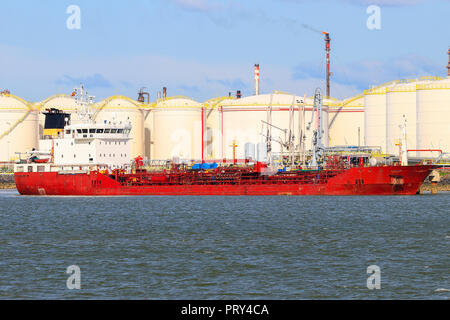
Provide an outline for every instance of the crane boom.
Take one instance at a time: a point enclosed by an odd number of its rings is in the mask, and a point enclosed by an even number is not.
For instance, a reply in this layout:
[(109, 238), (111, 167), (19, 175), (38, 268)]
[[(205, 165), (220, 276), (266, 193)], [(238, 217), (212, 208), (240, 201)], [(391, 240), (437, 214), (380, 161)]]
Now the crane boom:
[(313, 154), (313, 158), (311, 159), (310, 166), (317, 167), (321, 161), (323, 154), (325, 148), (322, 142), (323, 134), (324, 132), (322, 128), (322, 97), (320, 88), (317, 88), (315, 92), (311, 121), (308, 123), (307, 128), (308, 131), (311, 130), (311, 126), (314, 120), (314, 116), (317, 111), (317, 119), (316, 128), (313, 132), (312, 142)]

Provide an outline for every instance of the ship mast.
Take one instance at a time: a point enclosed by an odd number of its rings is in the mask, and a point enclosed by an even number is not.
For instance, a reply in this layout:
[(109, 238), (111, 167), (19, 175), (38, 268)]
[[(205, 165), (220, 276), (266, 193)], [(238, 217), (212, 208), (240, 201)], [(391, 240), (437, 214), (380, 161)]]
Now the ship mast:
[(312, 150), (313, 148), (312, 158), (310, 162), (310, 166), (317, 167), (321, 161), (322, 155), (323, 157), (323, 152), (325, 148), (322, 142), (323, 135), (322, 122), (322, 97), (321, 93), (320, 88), (317, 88), (315, 92), (314, 101), (311, 120), (308, 124), (306, 129), (309, 131), (314, 120), (314, 115), (317, 111), (318, 114), (317, 119), (316, 130), (313, 131), (312, 142)]
[(407, 140), (406, 125), (407, 121), (405, 115), (403, 115), (404, 124), (403, 122), (403, 124), (399, 126), (401, 130), (402, 136), (401, 135), (400, 150), (400, 161), (402, 166), (406, 166), (408, 165), (407, 146)]
[(268, 126), (267, 127), (266, 142), (267, 158), (268, 156), (267, 162), (269, 166), (272, 165), (272, 129), (271, 131), (272, 123), (272, 110), (273, 94), (270, 95), (270, 100), (269, 105), (267, 109), (267, 122)]
[(75, 99), (77, 106), (77, 112), (81, 123), (92, 123), (93, 121), (93, 114), (91, 106), (92, 106), (93, 102), (94, 96), (89, 96), (87, 92), (84, 89), (83, 83), (82, 85), (81, 83), (79, 88), (74, 88), (74, 92), (72, 94), (75, 98)]

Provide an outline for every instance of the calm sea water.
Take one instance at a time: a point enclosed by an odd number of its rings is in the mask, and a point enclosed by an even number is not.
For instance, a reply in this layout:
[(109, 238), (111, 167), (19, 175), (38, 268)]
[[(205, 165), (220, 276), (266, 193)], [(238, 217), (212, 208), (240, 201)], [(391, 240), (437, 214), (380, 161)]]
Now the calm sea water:
[[(12, 191), (0, 191), (0, 299), (280, 299), (450, 299), (450, 288), (450, 194), (413, 196), (331, 197), (132, 197), (23, 197)], [(368, 265), (378, 265), (381, 271), (381, 290), (369, 290), (366, 285)], [(66, 268), (75, 264), (81, 269), (81, 290), (68, 290)]]

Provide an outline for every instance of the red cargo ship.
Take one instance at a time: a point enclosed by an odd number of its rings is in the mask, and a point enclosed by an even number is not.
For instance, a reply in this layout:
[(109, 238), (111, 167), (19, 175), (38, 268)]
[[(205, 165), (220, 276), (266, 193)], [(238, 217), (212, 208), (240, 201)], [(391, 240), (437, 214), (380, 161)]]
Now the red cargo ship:
[[(210, 170), (196, 170), (180, 168), (175, 165), (169, 170), (150, 172), (138, 169), (133, 173), (124, 173), (119, 168), (110, 173), (103, 173), (99, 170), (81, 170), (46, 172), (15, 172), (15, 180), (17, 189), (21, 195), (81, 195), (85, 196), (150, 195), (413, 195), (417, 193), (424, 180), (432, 170), (434, 166), (430, 165), (410, 166), (387, 166), (343, 168), (330, 168), (319, 170), (295, 170), (268, 175), (261, 171), (263, 164), (257, 163), (253, 168), (227, 167), (220, 167)], [(25, 164), (31, 171), (39, 165)]]
[[(321, 117), (313, 140), (314, 149), (306, 161), (291, 159), (289, 169), (275, 169), (265, 163), (248, 161), (238, 164), (235, 160), (230, 164), (225, 161), (198, 164), (193, 166), (186, 163), (177, 163), (165, 162), (163, 166), (144, 166), (143, 158), (130, 159), (130, 124), (112, 121), (97, 124), (92, 120), (88, 105), (93, 100), (85, 95), (82, 86), (77, 92), (81, 122), (75, 125), (70, 125), (70, 115), (55, 109), (47, 110), (44, 132), (44, 139), (40, 141), (40, 151), (32, 150), (26, 157), (15, 165), (15, 180), (18, 192), (23, 195), (71, 195), (94, 196), (143, 195), (414, 195), (435, 166), (431, 165), (387, 165), (379, 162), (370, 154), (337, 155), (329, 152), (321, 145)], [(320, 95), (316, 94), (317, 104), (320, 112), (321, 104)]]

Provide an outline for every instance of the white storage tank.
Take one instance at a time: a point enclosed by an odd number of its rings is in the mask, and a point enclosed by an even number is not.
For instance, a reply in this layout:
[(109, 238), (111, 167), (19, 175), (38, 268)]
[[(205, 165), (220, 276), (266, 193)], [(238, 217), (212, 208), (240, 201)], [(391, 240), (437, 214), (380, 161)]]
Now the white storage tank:
[[(448, 79), (417, 85), (417, 149), (440, 149), (444, 152), (450, 152), (450, 77)], [(420, 152), (418, 156), (425, 157), (437, 157), (437, 152)]]
[(245, 159), (247, 160), (254, 161), (256, 160), (255, 153), (255, 144), (250, 142), (249, 142), (245, 144)]
[(353, 146), (364, 145), (364, 94), (358, 95), (330, 105), (329, 112), (329, 141), (330, 146)]
[[(259, 143), (264, 143), (266, 139), (263, 135), (266, 135), (267, 125), (262, 121), (268, 121), (267, 117), (269, 106), (272, 105), (272, 125), (282, 129), (280, 130), (272, 127), (272, 152), (274, 155), (279, 154), (282, 149), (280, 144), (276, 141), (285, 141), (285, 134), (282, 130), (290, 128), (289, 118), (290, 108), (294, 103), (293, 128), (296, 146), (298, 144), (299, 136), (299, 123), (303, 124), (300, 127), (304, 130), (306, 126), (311, 119), (311, 113), (313, 102), (312, 98), (306, 98), (305, 112), (300, 112), (301, 119), (299, 121), (299, 109), (302, 110), (302, 105), (304, 97), (297, 96), (287, 93), (275, 92), (272, 94), (266, 94), (251, 96), (239, 99), (225, 101), (218, 106), (219, 120), (223, 134), (221, 141), (221, 145), (218, 156), (220, 158), (232, 159), (233, 155), (233, 148), (231, 147), (234, 141), (238, 145), (236, 149), (236, 157), (242, 160), (245, 156), (245, 143), (252, 143), (256, 145)], [(322, 122), (324, 133), (323, 143), (328, 146), (328, 108), (327, 104), (331, 101), (324, 99), (323, 105), (323, 114)], [(312, 130), (303, 132), (306, 136), (306, 143), (305, 150), (311, 149), (312, 143)], [(283, 151), (287, 156), (287, 150), (283, 147)]]
[[(155, 108), (152, 110), (153, 118), (153, 150), (152, 159), (163, 160), (169, 160), (175, 157), (182, 159), (189, 159), (202, 160), (201, 150), (202, 146), (202, 104), (186, 97), (181, 97), (177, 96), (164, 99), (156, 104)], [(204, 138), (206, 143), (206, 133)]]
[(34, 148), (38, 149), (38, 111), (33, 109), (31, 104), (20, 98), (10, 94), (0, 94), (0, 161), (12, 161), (18, 159), (18, 156), (14, 152), (24, 152), (32, 150)]
[[(409, 149), (416, 149), (416, 82), (404, 83), (400, 83), (391, 87), (388, 87), (386, 93), (386, 144), (386, 152), (390, 154), (399, 154), (399, 146), (395, 146), (400, 140), (402, 136), (402, 131), (399, 127), (404, 124), (404, 119), (406, 119), (407, 147)], [(412, 153), (408, 155), (416, 155)]]
[(205, 136), (206, 143), (205, 154), (208, 159), (213, 159), (215, 160), (222, 159), (222, 139), (223, 125), (222, 112), (223, 108), (222, 105), (227, 105), (237, 99), (228, 95), (223, 97), (218, 97), (207, 100), (202, 104), (205, 109), (206, 127), (206, 138)]
[(113, 96), (95, 104), (94, 112), (94, 116), (96, 123), (101, 123), (113, 121), (118, 122), (131, 122), (132, 128), (130, 134), (131, 141), (130, 152), (132, 158), (139, 156), (144, 156), (144, 112), (142, 108), (142, 104), (135, 100), (124, 96)]
[(386, 138), (386, 120), (387, 116), (386, 109), (386, 96), (387, 86), (391, 85), (395, 82), (392, 82), (387, 84), (364, 91), (364, 134), (365, 140), (363, 144), (367, 146), (377, 147), (381, 147), (382, 151), (385, 152), (387, 143)]
[(257, 161), (262, 162), (266, 162), (268, 161), (267, 152), (267, 148), (266, 143), (258, 143), (257, 146)]

